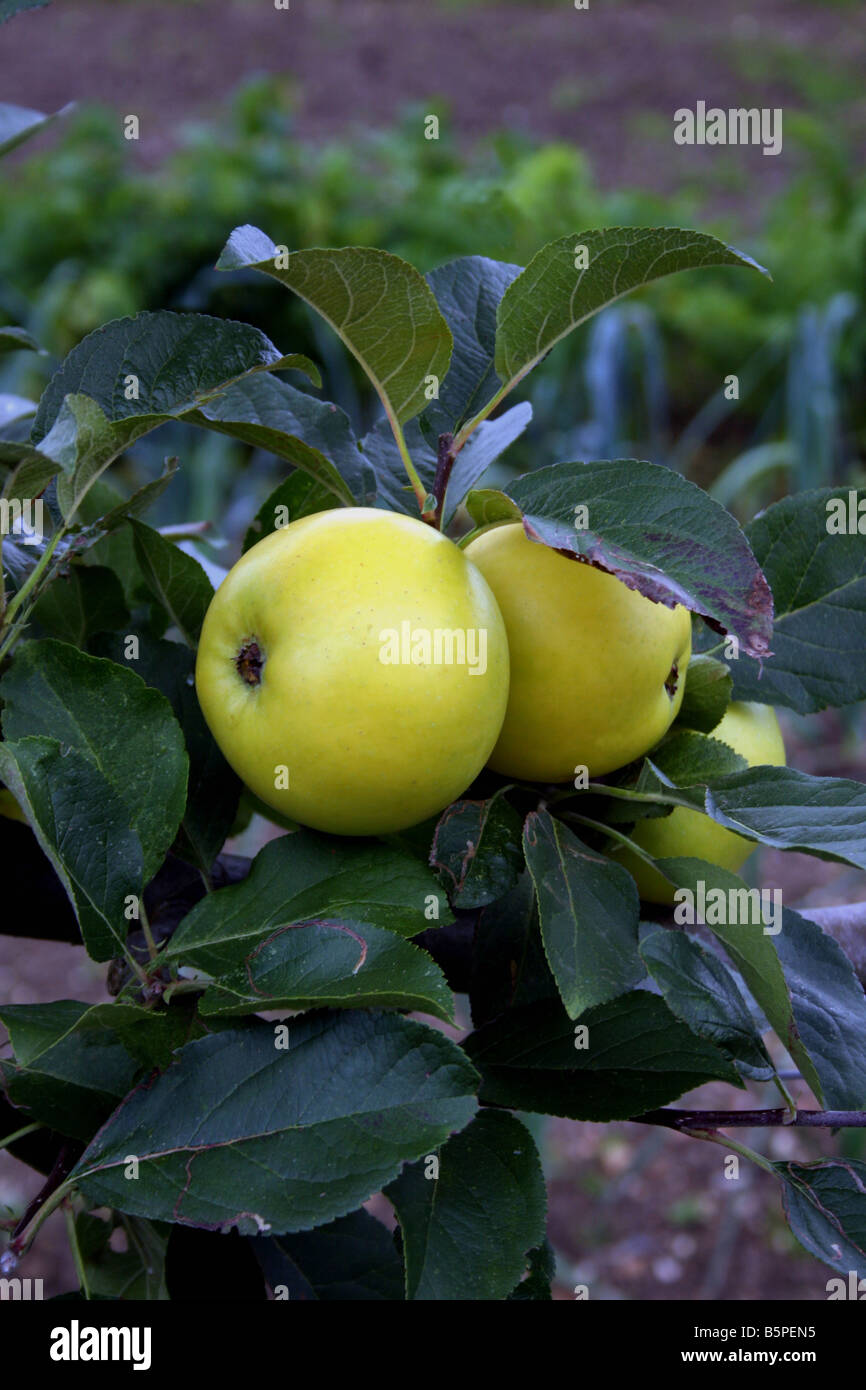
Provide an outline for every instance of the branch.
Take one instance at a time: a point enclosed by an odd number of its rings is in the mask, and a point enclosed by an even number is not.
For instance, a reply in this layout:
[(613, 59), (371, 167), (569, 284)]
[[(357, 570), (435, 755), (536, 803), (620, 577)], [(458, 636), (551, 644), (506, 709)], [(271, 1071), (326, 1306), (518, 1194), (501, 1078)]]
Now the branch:
[[(820, 908), (793, 908), (799, 915), (818, 924), (828, 935), (832, 937), (844, 952), (861, 982), (866, 986), (866, 901), (849, 904), (841, 904)], [(647, 915), (659, 925), (672, 930), (683, 930), (682, 926), (674, 922), (672, 911), (659, 911)], [(714, 950), (720, 950), (713, 931), (701, 924), (689, 928)]]
[(722, 1128), (749, 1128), (774, 1126), (836, 1128), (866, 1128), (866, 1111), (838, 1111), (798, 1110), (792, 1118), (786, 1109), (745, 1110), (729, 1111), (682, 1110), (665, 1108), (647, 1112), (643, 1115), (632, 1117), (632, 1122), (662, 1126), (678, 1131), (711, 1130)]
[(866, 983), (866, 901), (849, 904), (843, 904), (806, 910), (796, 909), (804, 917), (815, 922), (836, 941), (848, 958), (861, 982)]

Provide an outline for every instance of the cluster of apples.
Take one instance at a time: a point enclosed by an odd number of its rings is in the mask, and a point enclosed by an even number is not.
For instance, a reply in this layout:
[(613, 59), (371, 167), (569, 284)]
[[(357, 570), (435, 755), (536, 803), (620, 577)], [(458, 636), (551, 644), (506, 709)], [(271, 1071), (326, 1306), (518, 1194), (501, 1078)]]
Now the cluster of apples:
[[(199, 701), (214, 738), (241, 779), (263, 802), (299, 823), (342, 836), (396, 833), (434, 815), (462, 794), (485, 765), (510, 778), (545, 783), (572, 782), (578, 768), (597, 778), (645, 754), (665, 734), (680, 709), (691, 650), (690, 612), (652, 602), (611, 575), (528, 539), (520, 522), (491, 526), (462, 548), (422, 521), (374, 508), (337, 508), (300, 519), (262, 539), (239, 560), (215, 594), (202, 629), (195, 674)], [(654, 856), (691, 854), (735, 869), (752, 846), (698, 813), (678, 809), (669, 816), (640, 822), (633, 838)], [(784, 749), (772, 709), (733, 704), (715, 733), (751, 761), (784, 763)], [(664, 902), (671, 892), (668, 882), (636, 858), (631, 868), (643, 896)]]

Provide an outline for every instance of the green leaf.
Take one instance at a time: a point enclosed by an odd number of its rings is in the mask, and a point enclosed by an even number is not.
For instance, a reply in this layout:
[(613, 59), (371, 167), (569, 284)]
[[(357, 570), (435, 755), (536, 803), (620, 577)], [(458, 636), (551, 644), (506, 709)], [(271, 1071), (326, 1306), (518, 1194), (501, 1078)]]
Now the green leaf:
[[(55, 112), (48, 114), (35, 110), (6, 103), (0, 103), (0, 156), (4, 155), (45, 129), (60, 117), (66, 115), (74, 109), (72, 103)], [(45, 4), (49, 0), (0, 0), (0, 23), (2, 23), (18, 10)]]
[(88, 335), (74, 348), (51, 379), (39, 403), (33, 431), (34, 443), (43, 440), (58, 418), (64, 399), (71, 394), (84, 394), (98, 406), (109, 423), (177, 417), (204, 403), (224, 388), (252, 372), (294, 367), (316, 374), (307, 357), (282, 355), (262, 332), (252, 326), (202, 314), (144, 311), (133, 317), (116, 319)]
[(414, 267), (385, 251), (363, 247), (300, 250), (280, 256), (280, 251), (257, 227), (245, 226), (234, 230), (216, 266), (224, 270), (252, 268), (272, 276), (312, 306), (332, 327), (369, 376), (390, 420), (399, 426), (419, 413), (426, 403), (427, 377), (444, 378), (452, 351), (452, 336), (428, 285)]
[(38, 406), (31, 441), (65, 473), (59, 487), (59, 500), (65, 518), (71, 518), (101, 472), (136, 440), (169, 419), (181, 417), (202, 406), (227, 386), (250, 373), (294, 366), (315, 375), (315, 369), (305, 356), (283, 357), (258, 328), (204, 315), (158, 311), (116, 320), (88, 335), (71, 352), (49, 382)]
[[(169, 1297), (165, 1281), (165, 1257), (171, 1228), (167, 1224), (150, 1222), (122, 1216), (110, 1222), (89, 1213), (80, 1213), (76, 1218), (76, 1237), (84, 1266), (90, 1297), (143, 1301), (164, 1301)], [(114, 1229), (125, 1233), (127, 1244), (126, 1250), (116, 1250), (109, 1244)]]
[(535, 884), (544, 950), (568, 1015), (575, 1019), (588, 1009), (624, 993), (642, 980), (646, 972), (637, 950), (639, 899), (635, 884), (629, 872), (583, 844), (568, 828), (545, 811), (528, 815), (523, 832), (526, 862)]
[(279, 928), (251, 951), (242, 966), (221, 976), (206, 992), (200, 1004), (201, 1017), (222, 1016), (281, 1009), (302, 1010), (318, 1006), (362, 1008), (392, 1008), (420, 1011), (453, 1024), (453, 997), (440, 967), (422, 950), (401, 939), (394, 932), (351, 921), (318, 921)]
[(661, 998), (645, 991), (634, 991), (586, 1012), (575, 1024), (558, 1001), (547, 1000), (507, 1013), (473, 1033), (464, 1043), (464, 1050), (483, 1075), (479, 1099), (490, 1104), (582, 1120), (605, 1121), (629, 1118), (670, 1102), (711, 1079), (742, 1085), (734, 1068), (717, 1048), (700, 1038), (676, 1018)]
[(473, 938), (470, 983), (470, 998), (472, 1018), (476, 1028), (512, 1008), (522, 1008), (543, 999), (558, 999), (557, 988), (546, 959), (541, 938), (534, 890), (530, 874), (526, 872), (510, 894), (479, 912)]
[(312, 1231), (288, 1233), (280, 1236), (253, 1238), (251, 1243), (271, 1290), (293, 1301), (401, 1301), (403, 1297), (403, 1270), (392, 1236), (383, 1224), (362, 1208)]
[(447, 1141), (438, 1156), (438, 1175), (429, 1177), (429, 1157), (407, 1168), (385, 1193), (396, 1209), (403, 1237), (407, 1300), (475, 1301), (505, 1300), (525, 1268), (527, 1251), (544, 1239), (546, 1210), (545, 1184), (539, 1157), (531, 1136), (521, 1121), (503, 1112), (481, 1111), (467, 1128)]
[(679, 792), (697, 809), (702, 810), (719, 823), (748, 838), (781, 849), (811, 853), (820, 858), (866, 869), (866, 786), (850, 779), (812, 776), (791, 768), (760, 766), (715, 779), (707, 788)]
[[(299, 831), (271, 841), (257, 855), (248, 878), (242, 883), (212, 893), (190, 912), (170, 941), (167, 954), (215, 975), (244, 962), (251, 950), (280, 926), (320, 919), (346, 920), (380, 927), (408, 938), (434, 925), (452, 920), (445, 897), (431, 872), (406, 849), (316, 835), (313, 831)], [(429, 901), (434, 898), (439, 916), (429, 918), (424, 915)]]
[(307, 516), (325, 510), (336, 508), (340, 503), (333, 493), (309, 475), (301, 471), (295, 471), (272, 492), (260, 508), (246, 532), (241, 553), (245, 553), (257, 542), (281, 527)]
[(692, 896), (690, 901), (699, 906), (703, 895), (724, 895), (725, 909), (720, 922), (709, 920), (719, 915), (716, 911), (702, 913), (706, 924), (720, 942), (778, 1037), (791, 1054), (816, 1097), (823, 1098), (821, 1079), (800, 1028), (798, 1009), (780, 960), (779, 937), (767, 933), (757, 920), (753, 925), (751, 912), (740, 906), (742, 893), (753, 899), (758, 890), (749, 890), (737, 875), (697, 859), (663, 859), (654, 862), (675, 886), (686, 888)]
[(438, 400), (431, 402), (423, 416), (434, 436), (446, 432), (455, 434), (466, 420), (478, 414), (491, 400), (501, 385), (494, 369), (497, 309), (504, 293), (523, 268), (476, 255), (459, 258), (433, 270), (425, 276), (452, 334), (453, 350), (449, 369), (440, 390)]
[(783, 909), (782, 930), (774, 940), (791, 996), (796, 1029), (803, 1046), (807, 1051), (820, 1081), (819, 1098), (831, 1109), (866, 1109), (866, 996), (849, 960), (838, 944), (816, 923), (789, 909)]
[(0, 1010), (0, 1015), (9, 1031), (18, 1064), (29, 1068), (47, 1051), (78, 1035), (97, 1035), (81, 1038), (82, 1046), (96, 1045), (101, 1037), (107, 1043), (118, 1042), (140, 1065), (148, 1068), (168, 1066), (175, 1048), (186, 1042), (190, 1024), (189, 1015), (178, 1009), (157, 1011), (126, 1001), (117, 1001), (91, 1005), (72, 1000), (60, 1000), (45, 1004), (7, 1005)]
[[(753, 259), (709, 235), (672, 227), (629, 227), (589, 230), (560, 238), (542, 248), (506, 290), (498, 306), (495, 369), (506, 391), (518, 383), (556, 344), (582, 322), (631, 291), (671, 273), (710, 266), (732, 265), (750, 267), (767, 274)], [(578, 248), (585, 248), (586, 268), (576, 265)]]
[(430, 855), (431, 865), (436, 869), (454, 907), (464, 909), (479, 907), (501, 898), (515, 886), (523, 869), (520, 819), (501, 791), (486, 800), (459, 800), (448, 807), (437, 824)]
[(723, 741), (691, 729), (674, 727), (652, 751), (651, 760), (656, 770), (662, 773), (674, 786), (685, 787), (711, 782), (747, 767), (747, 760)]
[[(121, 499), (86, 525), (70, 529), (73, 537), (72, 545), (76, 553), (80, 553), (106, 535), (110, 534), (128, 520), (140, 516), (161, 496), (173, 479), (178, 470), (178, 459), (171, 458), (166, 460), (163, 472), (140, 487), (127, 497)], [(98, 497), (103, 484), (97, 483), (90, 493), (88, 502)]]
[(532, 418), (532, 406), (524, 401), (503, 412), (494, 419), (483, 421), (457, 455), (447, 487), (444, 514), (444, 525), (448, 524), (460, 504), (490, 466), (526, 429)]
[(143, 850), (137, 833), (129, 825), (129, 808), (89, 756), (49, 738), (35, 737), (0, 743), (0, 778), (12, 792), (26, 816), (41, 847), (61, 881), (75, 911), (89, 955), (97, 961), (109, 960), (124, 946), (127, 922), (124, 914), (128, 896), (140, 898), (143, 890)]
[(860, 1289), (850, 1290), (849, 1276), (852, 1272), (857, 1280), (866, 1278), (866, 1163), (856, 1159), (840, 1160), (824, 1158), (811, 1163), (777, 1162), (772, 1165), (783, 1182), (783, 1204), (786, 1217), (794, 1234), (807, 1251), (835, 1269), (846, 1279), (841, 1289), (834, 1290), (837, 1298), (863, 1298)]
[(88, 758), (126, 808), (120, 823), (134, 830), (142, 847), (145, 877), (150, 878), (160, 866), (176, 834), (185, 803), (188, 764), (182, 732), (166, 700), (133, 673), (109, 661), (87, 655), (68, 644), (49, 639), (22, 645), (0, 685), (0, 696), (4, 700), (3, 731), (7, 739), (17, 740), (39, 735), (58, 738), (63, 746)]
[(0, 329), (0, 353), (25, 350), (40, 351), (39, 343), (28, 331), (21, 327), (3, 326)]
[(195, 864), (207, 874), (231, 829), (236, 814), (241, 784), (214, 740), (203, 717), (194, 686), (195, 655), (189, 648), (177, 643), (139, 633), (138, 653), (134, 661), (126, 657), (128, 637), (136, 634), (128, 629), (124, 632), (97, 638), (93, 645), (94, 653), (134, 670), (146, 685), (161, 692), (169, 702), (183, 732), (189, 761), (186, 804), (174, 852)]
[(151, 592), (187, 645), (195, 647), (202, 624), (214, 592), (211, 582), (201, 565), (192, 557), (144, 523), (133, 518), (129, 521), (133, 532), (135, 551), (141, 572)]
[(12, 1103), (28, 1111), (31, 1117), (70, 1137), (87, 1141), (132, 1085), (139, 1066), (117, 1039), (99, 1030), (76, 1032), (75, 1023), (89, 1008), (72, 1000), (32, 1006), (3, 1007), (0, 1016), (10, 1031), (17, 1060), (1, 1063), (4, 1090)]
[[(571, 554), (610, 573), (655, 602), (683, 604), (721, 630), (735, 634), (745, 655), (765, 657), (771, 644), (773, 605), (770, 591), (737, 521), (699, 487), (666, 467), (636, 460), (559, 463), (533, 471), (504, 488), (510, 498), (521, 509), (526, 535), (564, 553)], [(577, 527), (575, 506), (585, 506), (588, 525)]]
[(721, 722), (730, 701), (733, 683), (731, 673), (725, 664), (708, 656), (698, 654), (692, 656), (687, 669), (684, 696), (675, 724), (708, 734)]
[[(166, 1072), (131, 1094), (91, 1143), (71, 1175), (91, 1204), (113, 1206), (132, 1215), (254, 1234), (310, 1229), (345, 1215), (394, 1178), (403, 1163), (421, 1157), (468, 1123), (474, 1113), (476, 1074), (458, 1048), (440, 1033), (393, 1014), (348, 1011), (310, 1015), (290, 1021), (288, 1049), (278, 1047), (274, 1028), (264, 1023), (242, 1030), (228, 1029), (187, 1045)], [(137, 1182), (123, 1177), (131, 1154), (141, 1161)]]
[(103, 566), (71, 565), (67, 572), (57, 575), (41, 595), (33, 611), (35, 620), (45, 632), (78, 647), (85, 647), (93, 635), (122, 627), (129, 617), (122, 585), (113, 571)]
[[(773, 652), (760, 671), (737, 661), (731, 664), (736, 698), (785, 706), (805, 715), (828, 707), (842, 707), (866, 698), (866, 547), (863, 532), (830, 533), (827, 503), (833, 498), (848, 499), (849, 489), (839, 488), (804, 492), (769, 507), (745, 529), (748, 539), (772, 589), (776, 613), (773, 634)], [(859, 506), (866, 512), (866, 489), (850, 490)]]
[(341, 502), (350, 505), (365, 501), (373, 481), (366, 476), (363, 457), (358, 447), (348, 416), (335, 405), (315, 398), (268, 374), (262, 373), (235, 383), (218, 397), (185, 416), (189, 422), (237, 438), (286, 460), (312, 477)]
[(702, 948), (699, 943), (682, 931), (656, 930), (642, 937), (640, 952), (650, 973), (659, 985), (670, 1009), (697, 1034), (712, 1042), (737, 1063), (741, 1072), (752, 1079), (767, 1081), (773, 1076), (774, 1068), (746, 1003), (730, 970), (719, 957)]
[(496, 523), (522, 520), (522, 513), (519, 507), (514, 503), (502, 491), (491, 489), (478, 489), (469, 492), (465, 500), (466, 508), (476, 527), (488, 526)]

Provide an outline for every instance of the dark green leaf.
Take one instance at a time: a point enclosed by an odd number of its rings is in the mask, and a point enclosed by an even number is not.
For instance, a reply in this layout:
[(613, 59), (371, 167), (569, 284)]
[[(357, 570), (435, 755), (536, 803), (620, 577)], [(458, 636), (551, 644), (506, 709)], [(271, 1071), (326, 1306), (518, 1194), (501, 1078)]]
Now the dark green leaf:
[(684, 694), (676, 724), (705, 733), (711, 733), (721, 720), (731, 699), (732, 683), (731, 673), (723, 662), (704, 655), (694, 655), (691, 659), (687, 670)]
[(559, 1001), (542, 1001), (523, 1009), (510, 1011), (474, 1033), (464, 1042), (464, 1049), (483, 1075), (480, 1098), (491, 1104), (582, 1120), (603, 1121), (629, 1118), (670, 1102), (711, 1079), (741, 1085), (735, 1069), (717, 1048), (697, 1036), (674, 1016), (662, 999), (645, 991), (634, 991), (586, 1012), (577, 1022), (569, 1018)]
[(543, 999), (558, 999), (557, 989), (545, 957), (538, 920), (536, 900), (531, 877), (527, 871), (507, 897), (482, 909), (478, 916), (473, 944), (470, 992), (472, 1018), (476, 1028), (496, 1017), (507, 1009), (524, 1007)]
[(556, 1263), (554, 1251), (547, 1239), (543, 1244), (527, 1253), (528, 1268), (526, 1276), (508, 1296), (510, 1301), (552, 1301), (551, 1284), (555, 1274)]
[(505, 1300), (525, 1268), (527, 1251), (544, 1239), (546, 1208), (544, 1178), (535, 1144), (525, 1126), (510, 1114), (481, 1111), (467, 1128), (447, 1141), (437, 1159), (430, 1155), (406, 1169), (385, 1192), (397, 1211), (403, 1238), (407, 1299), (453, 1301)]
[(332, 492), (305, 472), (297, 470), (281, 483), (269, 496), (260, 508), (245, 535), (242, 548), (243, 554), (260, 540), (274, 531), (301, 518), (324, 510), (333, 509), (341, 504)]
[(280, 249), (255, 227), (245, 226), (234, 230), (216, 266), (224, 270), (253, 268), (272, 276), (307, 302), (329, 323), (369, 376), (390, 418), (402, 425), (425, 407), (427, 378), (444, 379), (452, 349), (451, 334), (428, 285), (414, 267), (387, 252), (367, 247), (299, 250), (280, 257)]
[(322, 921), (280, 928), (251, 951), (243, 965), (219, 978), (206, 992), (200, 1006), (201, 1016), (242, 1014), (279, 1009), (302, 1010), (318, 1006), (341, 1007), (395, 1008), (423, 1012), (453, 1023), (453, 997), (439, 966), (422, 950), (399, 938), (393, 931), (348, 921)]
[(22, 645), (0, 686), (4, 706), (3, 731), (7, 739), (17, 740), (42, 735), (59, 739), (62, 745), (89, 758), (126, 808), (121, 823), (135, 830), (143, 850), (145, 877), (151, 877), (161, 864), (175, 836), (185, 803), (188, 763), (181, 730), (166, 700), (128, 669), (81, 652), (69, 644), (50, 640)]
[[(832, 1291), (828, 1284), (828, 1297), (862, 1298), (862, 1293), (856, 1286), (857, 1280), (866, 1279), (866, 1162), (855, 1160), (822, 1159), (811, 1163), (777, 1162), (773, 1166), (783, 1181), (783, 1203), (786, 1217), (796, 1237), (809, 1252), (844, 1275), (845, 1283)], [(856, 1285), (852, 1293), (849, 1277), (853, 1273)]]
[[(431, 872), (406, 849), (324, 836), (304, 829), (269, 842), (256, 857), (249, 877), (242, 883), (211, 894), (188, 915), (169, 943), (169, 954), (214, 975), (243, 964), (251, 950), (278, 928), (296, 922), (327, 919), (361, 922), (411, 937), (431, 926), (452, 920), (445, 897)], [(439, 915), (424, 916), (432, 904)]]
[(139, 1066), (115, 1036), (99, 1029), (78, 1031), (75, 1026), (89, 1006), (73, 1001), (58, 1001), (50, 1004), (3, 1007), (0, 1016), (9, 1030), (16, 1056), (15, 1062), (2, 1063), (3, 1086), (11, 1103), (27, 1110), (32, 1117), (73, 1138), (88, 1140), (131, 1086)]
[(270, 1287), (277, 1299), (297, 1301), (403, 1301), (403, 1269), (391, 1235), (382, 1224), (362, 1208), (312, 1231), (289, 1233), (281, 1236), (252, 1238), (252, 1245)]
[(699, 790), (682, 792), (697, 809), (703, 810), (721, 824), (747, 837), (778, 848), (811, 853), (822, 859), (847, 863), (859, 868), (866, 868), (866, 786), (850, 779), (812, 776), (791, 768), (762, 766), (749, 768), (714, 780), (704, 794)]
[(515, 885), (523, 868), (520, 817), (506, 800), (503, 791), (486, 800), (463, 800), (454, 802), (443, 814), (437, 825), (430, 855), (430, 863), (436, 869), (454, 907), (464, 909), (483, 906), (505, 896)]
[[(394, 1014), (346, 1011), (303, 1016), (290, 1022), (287, 1049), (279, 1047), (275, 1028), (264, 1023), (242, 1030), (229, 1029), (187, 1045), (168, 1070), (130, 1096), (92, 1142), (71, 1174), (91, 1204), (112, 1206), (133, 1215), (255, 1234), (309, 1229), (345, 1215), (394, 1178), (402, 1165), (429, 1152), (468, 1123), (474, 1112), (475, 1073), (458, 1048), (441, 1034)], [(137, 1182), (123, 1177), (131, 1154), (141, 1161)]]
[(311, 476), (334, 497), (348, 505), (365, 501), (372, 488), (372, 479), (366, 476), (363, 457), (359, 450), (348, 416), (335, 405), (315, 398), (268, 374), (259, 374), (235, 383), (219, 396), (186, 416), (190, 422), (235, 437), (284, 459)]
[(708, 1039), (737, 1062), (742, 1073), (753, 1079), (767, 1080), (772, 1077), (774, 1069), (751, 1014), (732, 974), (724, 962), (682, 931), (656, 930), (642, 937), (640, 951), (650, 973), (659, 985), (670, 1009), (697, 1034)]
[[(772, 589), (776, 613), (772, 641), (773, 653), (759, 670), (741, 662), (731, 662), (736, 698), (786, 706), (804, 714), (830, 707), (846, 706), (866, 696), (866, 491), (839, 488), (806, 492), (785, 499), (768, 508), (745, 529), (748, 539)], [(853, 517), (860, 507), (859, 531), (849, 527), (847, 533), (830, 532), (827, 505), (832, 498), (846, 503), (851, 496)]]
[(183, 731), (189, 762), (186, 804), (175, 851), (207, 873), (231, 829), (235, 818), (240, 791), (240, 782), (220, 751), (205, 722), (194, 687), (195, 654), (182, 644), (139, 634), (138, 655), (133, 662), (127, 658), (129, 636), (135, 634), (128, 631), (122, 634), (106, 635), (96, 640), (92, 650), (122, 666), (129, 665), (148, 686), (160, 691), (168, 700)]
[(75, 646), (84, 647), (93, 635), (123, 626), (129, 616), (122, 587), (115, 573), (107, 567), (72, 565), (67, 573), (58, 575), (44, 591), (34, 609), (34, 618), (45, 632)]
[(588, 848), (566, 827), (545, 811), (528, 815), (524, 829), (524, 852), (536, 889), (543, 945), (567, 1013), (574, 1019), (594, 1005), (602, 1004), (641, 982), (646, 972), (637, 950), (639, 899), (635, 883), (628, 871)]
[(866, 996), (851, 964), (839, 945), (816, 923), (789, 909), (783, 909), (782, 930), (774, 940), (792, 999), (794, 1018), (799, 1037), (810, 1057), (820, 1081), (820, 1099), (831, 1109), (866, 1109)]
[(208, 607), (213, 597), (213, 586), (201, 565), (191, 556), (142, 522), (133, 519), (129, 522), (133, 531), (135, 551), (142, 574), (152, 593), (188, 646), (194, 647)]
[(61, 881), (74, 908), (88, 952), (96, 961), (109, 960), (124, 945), (127, 923), (125, 912), (130, 897), (140, 900), (143, 887), (143, 851), (137, 832), (129, 826), (129, 808), (90, 756), (48, 738), (36, 737), (0, 743), (0, 778), (12, 792), (26, 816), (41, 847)]
[[(559, 463), (535, 470), (504, 489), (523, 514), (523, 525), (530, 538), (587, 561), (617, 577), (652, 600), (669, 606), (681, 603), (726, 632), (735, 634), (745, 655), (764, 658), (770, 648), (773, 613), (772, 595), (740, 528), (731, 515), (693, 483), (664, 466), (636, 460)], [(588, 525), (576, 526), (575, 506), (587, 508)]]
[[(76, 1237), (83, 1263), (90, 1297), (143, 1301), (164, 1301), (169, 1297), (165, 1282), (165, 1257), (171, 1228), (167, 1225), (121, 1216), (115, 1224), (89, 1213), (80, 1213), (76, 1219)], [(126, 1238), (126, 1250), (112, 1249), (110, 1240), (113, 1228), (122, 1231)]]
[(21, 327), (3, 326), (0, 329), (0, 354), (7, 352), (19, 351), (23, 350), (40, 351), (38, 342), (28, 331)]
[[(766, 273), (754, 260), (709, 235), (672, 227), (622, 227), (585, 231), (560, 238), (542, 248), (505, 292), (498, 306), (495, 369), (507, 389), (514, 386), (564, 337), (582, 322), (632, 290), (671, 273), (702, 267), (728, 265), (749, 267)], [(579, 248), (585, 248), (585, 256), (579, 256)]]
[(465, 256), (429, 272), (426, 278), (452, 334), (453, 350), (449, 369), (437, 397), (428, 407), (423, 417), (434, 435), (446, 432), (456, 434), (460, 426), (478, 413), (489, 403), (501, 384), (494, 370), (497, 307), (507, 288), (521, 272), (521, 266), (491, 260), (482, 256)]

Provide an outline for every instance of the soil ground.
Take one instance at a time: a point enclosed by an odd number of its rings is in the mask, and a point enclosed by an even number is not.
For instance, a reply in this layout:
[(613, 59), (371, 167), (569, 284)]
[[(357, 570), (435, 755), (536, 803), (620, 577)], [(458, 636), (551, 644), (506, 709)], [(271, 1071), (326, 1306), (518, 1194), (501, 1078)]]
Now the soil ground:
[[(642, 0), (638, 3), (602, 3), (580, 12), (567, 3), (455, 5), (386, 0), (306, 0), (279, 11), (267, 0), (208, 1), (184, 4), (64, 0), (0, 26), (0, 60), (4, 100), (49, 110), (85, 96), (141, 118), (140, 156), (153, 163), (172, 146), (185, 119), (214, 113), (235, 84), (255, 72), (282, 74), (298, 93), (298, 137), (313, 140), (344, 134), (354, 126), (386, 126), (410, 105), (441, 112), (464, 143), (501, 126), (571, 142), (586, 150), (603, 185), (645, 187), (666, 192), (714, 170), (726, 186), (732, 178), (726, 152), (672, 144), (673, 112), (703, 99), (710, 106), (783, 106), (786, 118), (799, 109), (836, 109), (838, 125), (863, 135), (866, 113), (859, 74), (866, 68), (866, 32), (856, 8), (797, 0), (763, 0), (759, 7), (726, 0), (698, 6), (691, 0)], [(737, 178), (745, 177), (748, 197), (761, 200), (789, 176), (795, 156), (787, 145), (780, 156), (767, 159), (757, 146), (737, 149)]]

